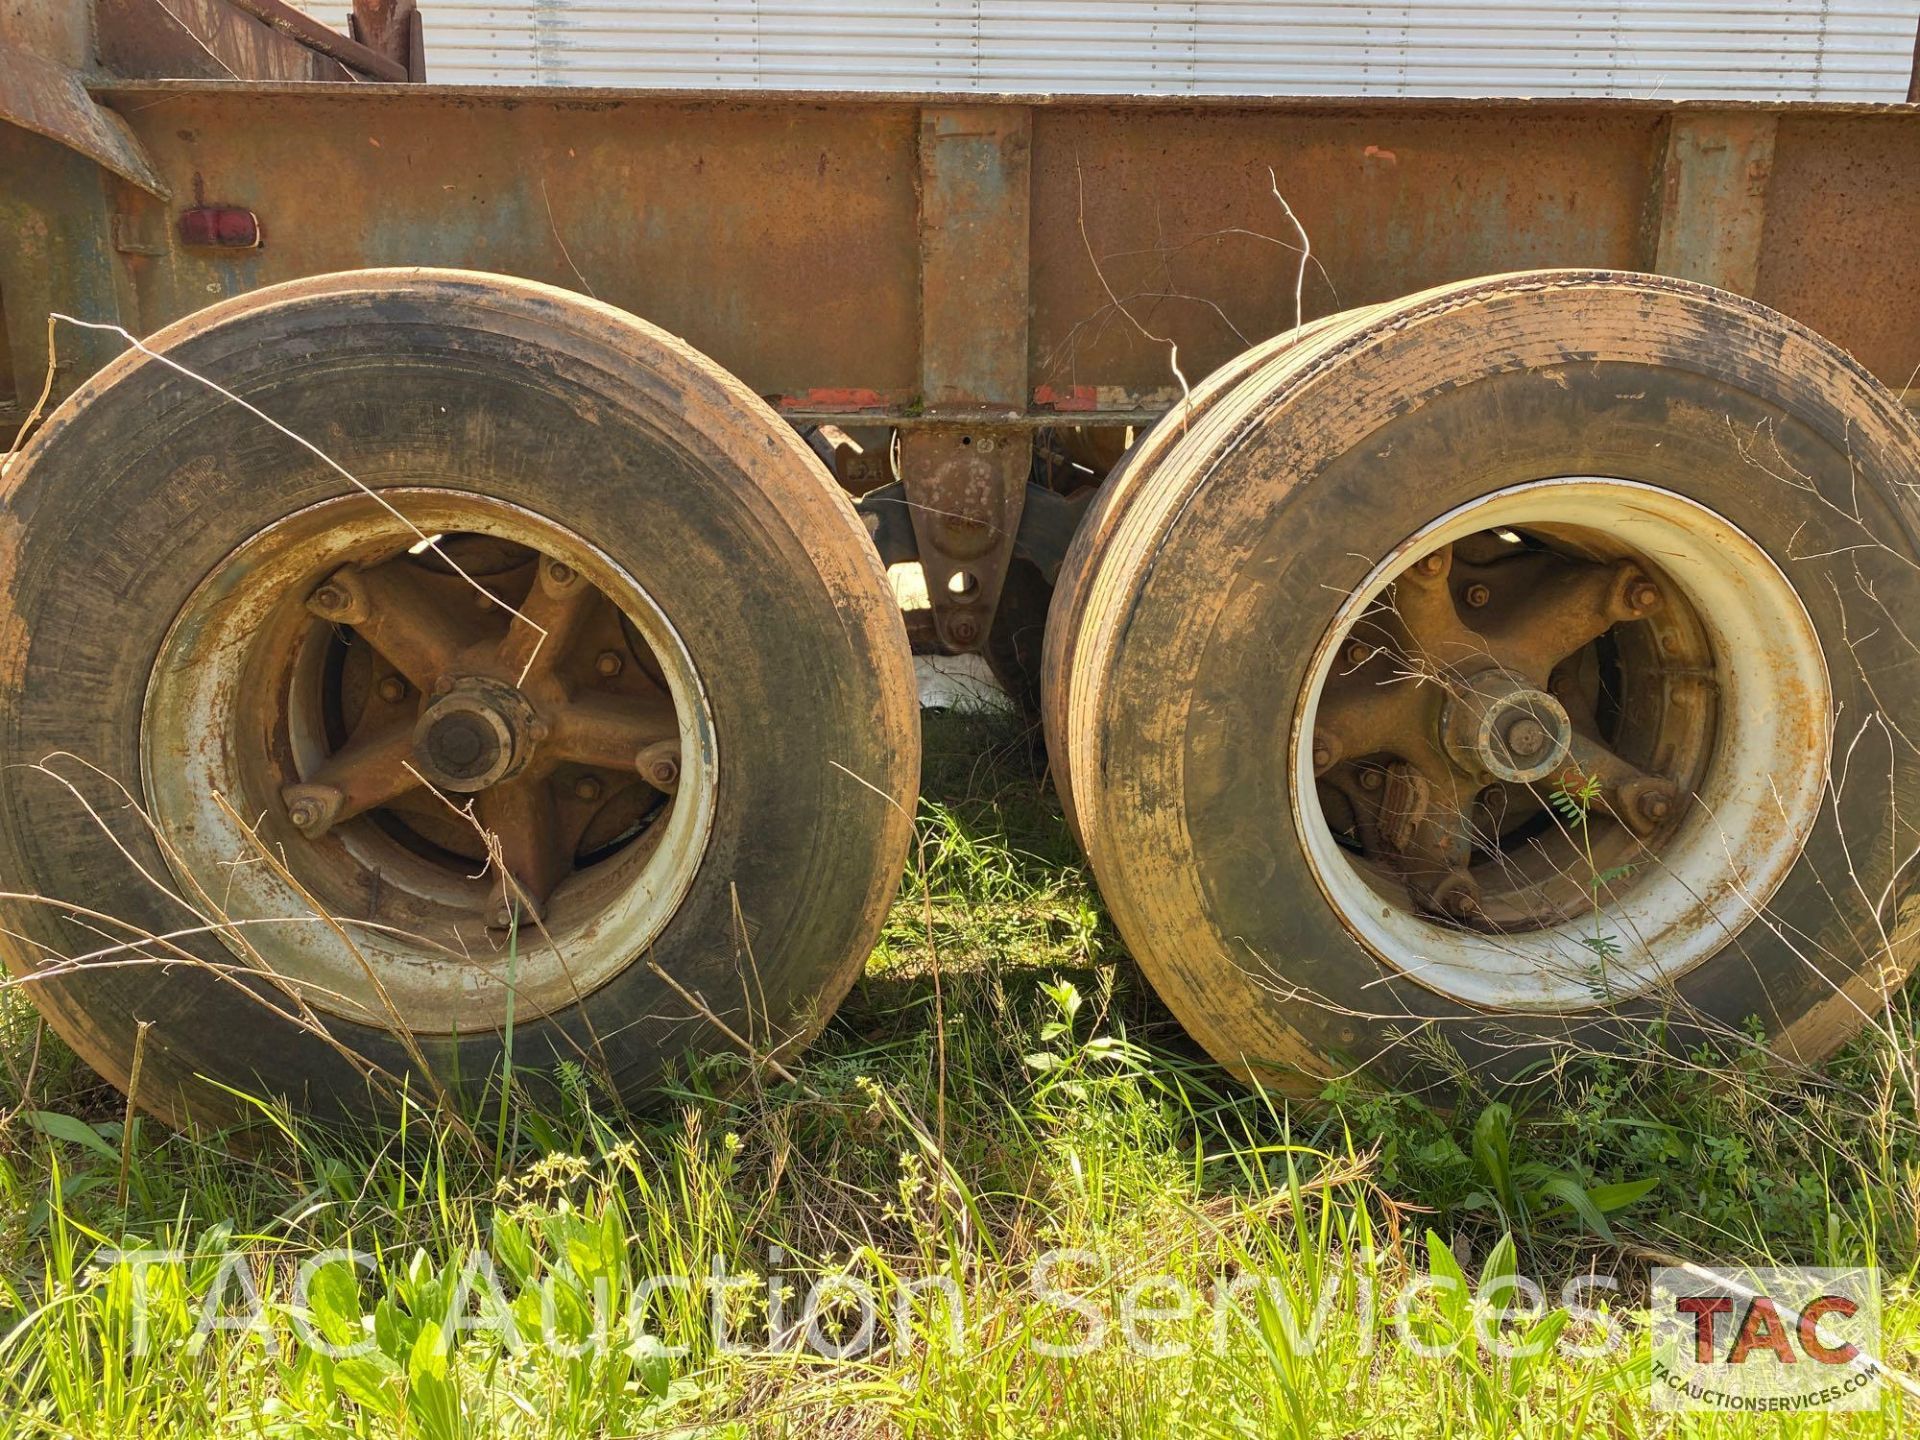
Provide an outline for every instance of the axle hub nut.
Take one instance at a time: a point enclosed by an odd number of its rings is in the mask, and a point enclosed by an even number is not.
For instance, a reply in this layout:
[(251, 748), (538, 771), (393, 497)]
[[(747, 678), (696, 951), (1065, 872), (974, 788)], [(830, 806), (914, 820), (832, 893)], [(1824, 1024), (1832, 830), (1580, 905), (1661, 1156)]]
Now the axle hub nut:
[(436, 786), (459, 793), (476, 793), (510, 776), (521, 767), (544, 730), (525, 699), (515, 688), (490, 679), (474, 677), (455, 683), (426, 709), (415, 727), (413, 741), (414, 757), (425, 777)]
[(1555, 697), (1518, 676), (1495, 665), (1473, 675), (1448, 699), (1443, 715), (1442, 732), (1448, 754), (1461, 769), (1478, 780), (1487, 776), (1513, 783), (1530, 783), (1543, 778), (1564, 760), (1572, 741), (1572, 726), (1566, 710)]
[(1505, 735), (1505, 742), (1509, 751), (1519, 757), (1530, 758), (1538, 754), (1547, 744), (1549, 737), (1544, 727), (1530, 716), (1524, 716), (1509, 725)]

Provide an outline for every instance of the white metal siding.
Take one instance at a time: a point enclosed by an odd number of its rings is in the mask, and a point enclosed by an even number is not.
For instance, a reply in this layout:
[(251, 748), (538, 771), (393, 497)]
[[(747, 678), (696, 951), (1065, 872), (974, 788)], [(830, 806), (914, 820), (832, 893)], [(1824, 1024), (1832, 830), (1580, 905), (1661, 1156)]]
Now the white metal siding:
[[(1478, 3), (1367, 3), (1357, 0), (721, 0), (421, 0), (430, 79), (456, 83), (1208, 94), (1581, 95), (1891, 101), (1905, 96), (1920, 0), (1482, 0)], [(343, 29), (349, 0), (307, 0), (306, 9)]]

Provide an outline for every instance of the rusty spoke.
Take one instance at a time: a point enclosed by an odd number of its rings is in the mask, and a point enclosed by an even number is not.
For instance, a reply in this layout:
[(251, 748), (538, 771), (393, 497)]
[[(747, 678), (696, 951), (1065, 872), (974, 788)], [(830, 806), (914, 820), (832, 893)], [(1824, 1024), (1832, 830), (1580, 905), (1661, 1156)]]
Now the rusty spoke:
[(1452, 561), (1451, 547), (1443, 547), (1422, 558), (1396, 579), (1393, 588), (1393, 609), (1406, 633), (1408, 658), (1418, 661), (1422, 670), (1442, 679), (1487, 665), (1492, 658), (1486, 639), (1462, 620), (1452, 594), (1449, 579)]
[[(482, 826), (497, 843), (500, 861), (531, 905), (535, 917), (541, 915), (554, 888), (571, 868), (571, 857), (563, 847), (557, 808), (548, 779), (523, 773), (485, 789), (476, 798), (476, 812)], [(522, 902), (523, 895), (506, 885), (502, 912), (495, 915), (496, 923), (506, 920), (504, 901)]]
[(1480, 626), (1488, 645), (1503, 666), (1543, 685), (1555, 666), (1604, 634), (1617, 623), (1643, 618), (1660, 606), (1660, 590), (1639, 566), (1628, 560), (1609, 565), (1568, 560), (1549, 572), (1529, 591), (1522, 603), (1505, 606)]
[(519, 683), (536, 673), (551, 675), (562, 657), (566, 655), (598, 591), (572, 568), (559, 561), (544, 560), (537, 565), (534, 582), (510, 621), (510, 627), (500, 650), (500, 669)]
[(411, 716), (373, 731), (365, 727), (303, 783), (287, 786), (281, 794), (292, 821), (310, 838), (318, 838), (334, 825), (398, 799), (421, 785), (421, 779), (410, 765), (413, 749)]
[(456, 659), (482, 636), (473, 615), (448, 605), (446, 596), (405, 561), (391, 561), (368, 569), (346, 568), (336, 572), (313, 593), (307, 608), (324, 619), (350, 626), (420, 690), (429, 691), (456, 663)]
[[(1369, 666), (1331, 682), (1317, 709), (1313, 737), (1314, 772), (1321, 775), (1342, 762), (1382, 753), (1398, 754), (1431, 723), (1432, 688), (1416, 676), (1387, 676), (1384, 666)], [(1372, 670), (1379, 670), (1379, 678), (1369, 678)]]
[(678, 727), (670, 697), (656, 692), (640, 696), (578, 695), (554, 713), (542, 750), (547, 757), (632, 774), (641, 764), (641, 753), (677, 743)]
[(1590, 733), (1576, 733), (1570, 747), (1565, 771), (1561, 778), (1562, 789), (1573, 795), (1583, 791), (1591, 781), (1599, 781), (1595, 801), (1601, 812), (1612, 816), (1636, 835), (1645, 837), (1660, 827), (1678, 809), (1679, 797), (1677, 787), (1660, 776), (1650, 774), (1627, 761)]

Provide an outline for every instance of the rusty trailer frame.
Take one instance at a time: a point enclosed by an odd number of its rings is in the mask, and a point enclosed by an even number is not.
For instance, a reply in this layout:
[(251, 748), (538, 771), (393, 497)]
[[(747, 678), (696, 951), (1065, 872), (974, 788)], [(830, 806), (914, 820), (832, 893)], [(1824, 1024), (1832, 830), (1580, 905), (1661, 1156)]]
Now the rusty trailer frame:
[[(99, 0), (96, 34), (30, 5), (0, 35), (0, 436), (19, 429), (48, 375), (48, 314), (68, 313), (146, 334), (217, 299), (281, 281), (362, 266), (437, 265), (500, 272), (586, 291), (683, 336), (800, 424), (897, 427), (906, 507), (870, 506), (885, 554), (926, 563), (940, 649), (983, 646), (1015, 534), (1045, 570), (1073, 522), (1046, 498), (1027, 516), (1033, 432), (1044, 427), (1143, 426), (1225, 359), (1301, 321), (1464, 277), (1537, 267), (1594, 267), (1690, 277), (1765, 302), (1837, 342), (1903, 394), (1920, 364), (1920, 265), (1908, 240), (1920, 227), (1920, 117), (1911, 105), (1148, 98), (504, 89), (385, 83), (396, 63), (343, 36), (329, 48), (260, 20), (279, 0), (195, 0), (200, 55), (185, 55), (145, 0)], [(112, 335), (58, 332), (50, 398), (57, 401), (120, 348)]]

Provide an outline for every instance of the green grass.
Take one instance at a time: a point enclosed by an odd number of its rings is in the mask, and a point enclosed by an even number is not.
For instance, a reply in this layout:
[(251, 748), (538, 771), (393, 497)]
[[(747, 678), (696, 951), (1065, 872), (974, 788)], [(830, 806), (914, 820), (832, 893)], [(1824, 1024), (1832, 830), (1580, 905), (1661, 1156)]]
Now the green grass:
[[(513, 1093), (508, 1141), (480, 1148), (417, 1116), (397, 1133), (343, 1138), (266, 1109), (240, 1142), (122, 1125), (122, 1104), (42, 1030), (18, 994), (0, 992), (0, 1408), (18, 1435), (1284, 1435), (1909, 1434), (1916, 1408), (1889, 1385), (1878, 1413), (1760, 1422), (1653, 1412), (1639, 1329), (1649, 1256), (1840, 1265), (1877, 1261), (1886, 1297), (1886, 1359), (1912, 1375), (1920, 1350), (1914, 1025), (1906, 999), (1817, 1083), (1790, 1084), (1765, 1071), (1619, 1061), (1568, 1068), (1540, 1108), (1519, 1118), (1469, 1089), (1452, 1117), (1349, 1083), (1307, 1107), (1241, 1089), (1194, 1051), (1123, 954), (1059, 817), (1033, 738), (1002, 722), (930, 716), (922, 840), (866, 976), (788, 1084), (722, 1059), (683, 1077), (653, 1114), (626, 1117), (580, 1072), (538, 1109)], [(1550, 1287), (1591, 1270), (1623, 1283), (1603, 1316), (1509, 1318), (1504, 1333), (1556, 1341), (1504, 1359), (1472, 1339), (1472, 1317), (1431, 1285), (1409, 1305), (1407, 1331), (1437, 1357), (1398, 1343), (1390, 1303), (1406, 1282), (1460, 1270), (1492, 1282), (1516, 1267)], [(836, 1359), (819, 1352), (861, 1338), (853, 1292), (826, 1277), (862, 1279), (887, 1298), (874, 1343)], [(646, 1279), (716, 1271), (736, 1280), (707, 1293)], [(596, 1300), (616, 1321), (608, 1344), (590, 1344)], [(819, 1284), (814, 1336), (798, 1327), (801, 1299)], [(365, 1252), (365, 1268), (316, 1262), (334, 1249)], [(113, 1251), (166, 1251), (137, 1271)], [(734, 1343), (715, 1343), (716, 1306)]]

